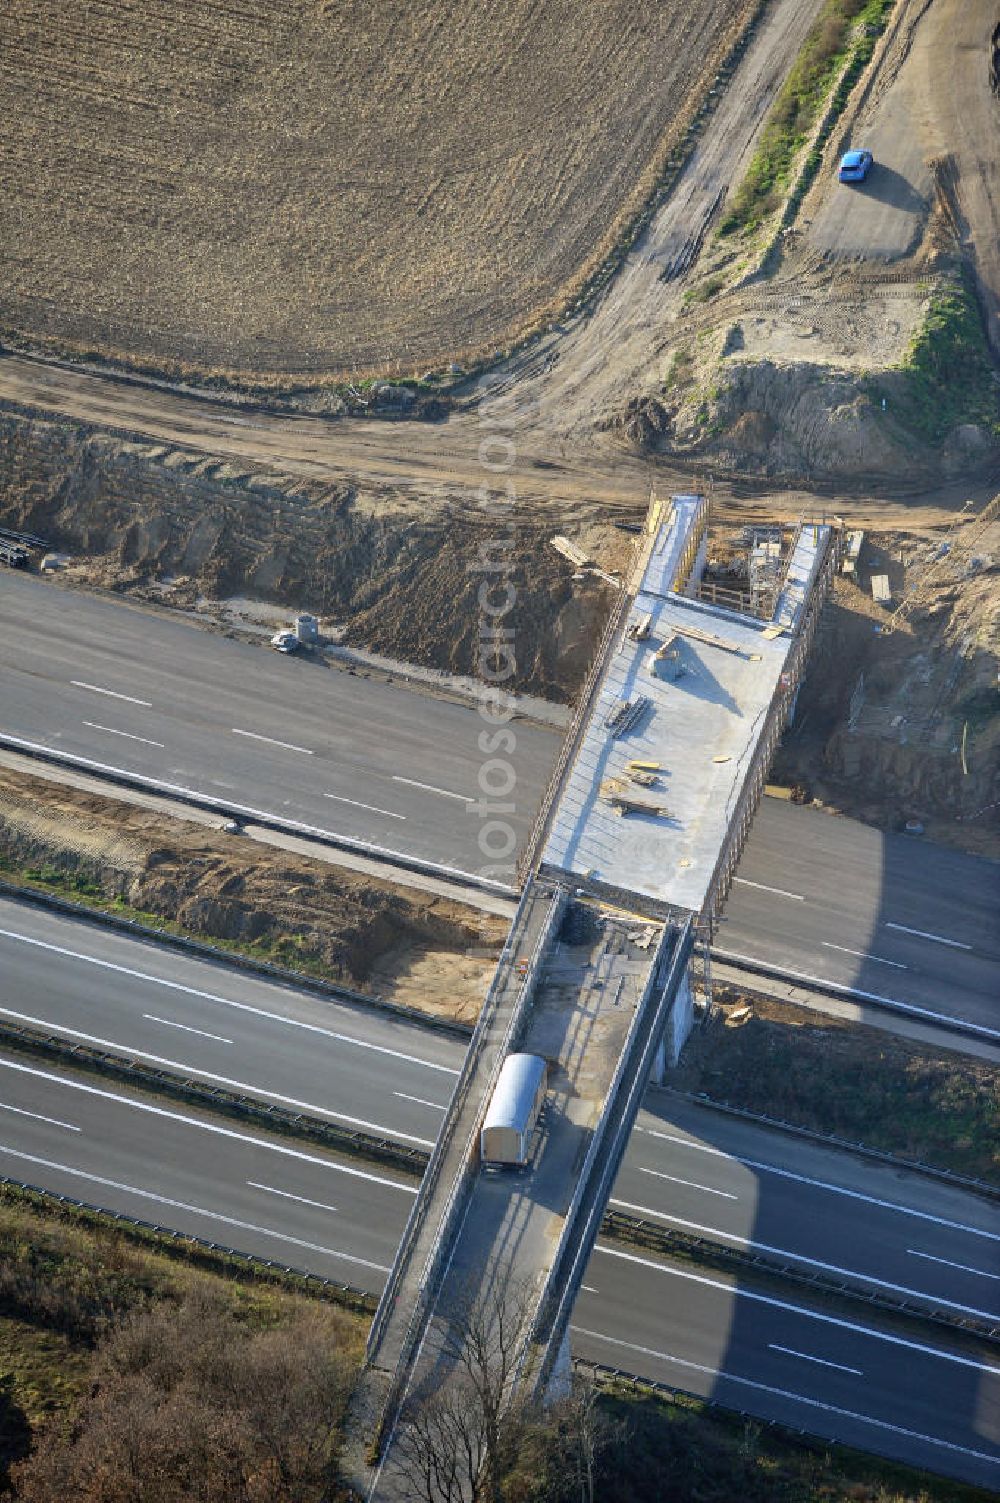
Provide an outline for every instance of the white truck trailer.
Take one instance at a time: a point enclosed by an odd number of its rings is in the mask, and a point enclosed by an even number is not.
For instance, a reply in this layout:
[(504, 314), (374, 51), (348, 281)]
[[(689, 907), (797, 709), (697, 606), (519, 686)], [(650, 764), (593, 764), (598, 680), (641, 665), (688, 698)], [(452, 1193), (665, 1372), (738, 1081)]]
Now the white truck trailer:
[(523, 1053), (512, 1053), (505, 1059), (481, 1129), (481, 1160), (484, 1167), (525, 1166), (528, 1160), (532, 1134), (544, 1100), (547, 1082), (547, 1063), (539, 1056)]

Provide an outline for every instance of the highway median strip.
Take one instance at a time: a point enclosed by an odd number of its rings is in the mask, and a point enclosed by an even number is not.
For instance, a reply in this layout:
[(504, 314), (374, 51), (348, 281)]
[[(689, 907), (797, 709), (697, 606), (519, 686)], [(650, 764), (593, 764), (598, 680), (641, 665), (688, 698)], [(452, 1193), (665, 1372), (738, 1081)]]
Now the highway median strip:
[(215, 1112), (256, 1123), (282, 1135), (302, 1139), (351, 1156), (365, 1158), (419, 1177), (426, 1165), (428, 1153), (367, 1132), (263, 1102), (226, 1089), (83, 1044), (74, 1044), (55, 1034), (29, 1026), (0, 1022), (0, 1044), (12, 1051), (55, 1062), (142, 1089), (154, 1095), (205, 1107)]
[[(73, 873), (54, 873), (51, 879), (47, 873), (39, 880), (55, 881), (74, 894), (72, 899), (23, 881), (0, 878), (0, 895), (137, 937), (153, 940), (157, 945), (194, 955), (340, 1002), (346, 1002), (464, 1040), (471, 1036), (471, 1026), (390, 1000), (378, 994), (362, 992), (321, 975), (286, 966), (247, 952), (239, 941), (216, 937), (208, 938), (189, 931), (175, 921), (146, 922), (148, 918), (158, 918), (103, 895), (81, 893)], [(6, 869), (0, 856), (0, 871)]]
[[(314, 1117), (273, 1106), (87, 1046), (75, 1045), (42, 1030), (0, 1022), (0, 1045), (11, 1050), (116, 1081), (147, 1092), (248, 1121), (280, 1135), (301, 1139), (346, 1155), (364, 1158), (420, 1178), (430, 1157), (427, 1152)], [(862, 1274), (857, 1286), (754, 1251), (727, 1245), (617, 1211), (607, 1210), (601, 1223), (600, 1236), (623, 1245), (642, 1247), (662, 1257), (681, 1260), (727, 1272), (739, 1272), (767, 1282), (795, 1283), (831, 1299), (858, 1302), (908, 1320), (945, 1327), (1000, 1346), (1000, 1326), (954, 1310), (926, 1306), (888, 1292), (867, 1290)], [(167, 1228), (168, 1235), (181, 1235)]]

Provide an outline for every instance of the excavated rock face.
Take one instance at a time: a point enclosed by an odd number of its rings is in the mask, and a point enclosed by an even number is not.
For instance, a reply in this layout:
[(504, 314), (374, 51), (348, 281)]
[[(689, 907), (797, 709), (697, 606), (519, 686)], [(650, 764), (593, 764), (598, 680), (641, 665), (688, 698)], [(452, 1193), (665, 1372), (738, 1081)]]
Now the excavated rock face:
[(640, 450), (712, 458), (730, 470), (798, 481), (872, 478), (896, 481), (975, 472), (996, 461), (1000, 447), (989, 434), (973, 423), (958, 426), (940, 449), (922, 441), (905, 422), (906, 397), (902, 372), (881, 371), (876, 382), (866, 375), (807, 362), (784, 362), (735, 358), (718, 367), (709, 393), (696, 384), (684, 390), (672, 414), (653, 396), (634, 397), (609, 426), (620, 428)]
[(120, 898), (136, 909), (175, 921), (191, 934), (247, 943), (265, 941), (265, 951), (277, 959), (317, 961), (347, 983), (364, 985), (378, 966), (395, 953), (462, 955), (476, 949), (488, 956), (506, 931), (503, 920), (476, 914), (448, 900), (369, 879), (314, 861), (231, 840), (217, 833), (181, 823), (170, 826), (167, 840), (159, 815), (0, 768), (0, 870), (33, 871), (37, 882), (54, 875), (71, 878), (110, 899)]
[(562, 701), (572, 699), (602, 631), (611, 597), (607, 585), (593, 578), (573, 581), (571, 567), (549, 545), (552, 528), (528, 511), (496, 523), (471, 506), (428, 508), (396, 493), (360, 496), (345, 486), (291, 480), (275, 474), (9, 413), (0, 413), (0, 524), (37, 533), (74, 558), (74, 572), (87, 582), (181, 606), (238, 596), (314, 612), (339, 629), (343, 641), (393, 657), (463, 674), (475, 674), (480, 653), (482, 549), (504, 538), (502, 553), (516, 597), (504, 625), (513, 629), (517, 670), (508, 687)]
[(657, 399), (647, 396), (631, 398), (624, 413), (615, 423), (637, 447), (657, 449), (663, 440), (671, 434), (673, 425), (670, 415), (666, 409)]
[(747, 451), (765, 473), (776, 475), (898, 475), (912, 472), (915, 457), (912, 444), (892, 431), (891, 423), (856, 377), (807, 364), (791, 365), (763, 362), (735, 362), (723, 369), (707, 428), (719, 430), (717, 436), (709, 435), (705, 447), (738, 462), (743, 456), (747, 417), (752, 414)]

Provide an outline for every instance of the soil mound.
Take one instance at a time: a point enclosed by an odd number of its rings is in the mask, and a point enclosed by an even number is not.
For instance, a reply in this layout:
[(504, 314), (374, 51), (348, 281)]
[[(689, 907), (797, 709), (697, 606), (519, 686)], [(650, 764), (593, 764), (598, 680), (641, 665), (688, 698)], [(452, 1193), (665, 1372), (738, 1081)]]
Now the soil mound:
[(548, 545), (551, 532), (535, 513), (518, 514), (502, 524), (478, 519), (472, 509), (426, 508), (391, 493), (361, 496), (348, 487), (282, 478), (276, 474), (37, 419), (0, 412), (0, 524), (41, 535), (76, 561), (67, 572), (81, 581), (182, 607), (239, 595), (316, 613), (347, 642), (391, 657), (464, 674), (475, 674), (480, 652), (482, 561), (503, 557), (516, 598), (503, 624), (513, 630), (517, 672), (508, 687), (562, 702), (571, 699), (586, 670), (606, 620), (611, 590), (596, 577), (573, 579), (573, 568)]
[(265, 958), (436, 1010), (474, 1019), (481, 1004), (484, 985), (507, 929), (505, 922), (440, 897), (398, 887), (305, 858), (169, 820), (136, 807), (0, 768), (0, 873), (12, 871), (37, 886), (73, 891), (107, 902), (117, 899), (142, 913), (166, 919), (192, 935), (230, 941)]

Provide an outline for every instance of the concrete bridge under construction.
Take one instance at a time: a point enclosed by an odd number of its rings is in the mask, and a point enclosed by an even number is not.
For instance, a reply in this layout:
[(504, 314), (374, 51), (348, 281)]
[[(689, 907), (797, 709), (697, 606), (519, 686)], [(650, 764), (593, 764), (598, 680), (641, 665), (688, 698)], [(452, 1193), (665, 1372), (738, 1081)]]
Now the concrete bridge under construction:
[[(837, 534), (827, 523), (801, 523), (781, 561), (763, 614), (733, 610), (697, 597), (707, 555), (710, 506), (704, 497), (680, 496), (652, 506), (630, 579), (620, 594), (543, 802), (522, 870), (523, 895), (371, 1329), (356, 1423), (375, 1432), (376, 1465), (366, 1482), (369, 1498), (403, 1498), (408, 1406), (451, 1381), (456, 1364), (455, 1313), (475, 1290), (485, 1297), (516, 1281), (521, 1311), (515, 1351), (507, 1354), (509, 1391), (540, 1398), (566, 1368), (569, 1317), (647, 1082), (676, 1059), (692, 1026), (699, 975), (695, 940), (709, 938), (753, 817), (777, 741), (788, 720), (836, 560)], [(543, 1056), (550, 1065), (545, 1103), (526, 1170), (484, 1174), (479, 1161), (479, 1130), (504, 1060), (514, 1050)]]

